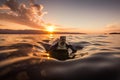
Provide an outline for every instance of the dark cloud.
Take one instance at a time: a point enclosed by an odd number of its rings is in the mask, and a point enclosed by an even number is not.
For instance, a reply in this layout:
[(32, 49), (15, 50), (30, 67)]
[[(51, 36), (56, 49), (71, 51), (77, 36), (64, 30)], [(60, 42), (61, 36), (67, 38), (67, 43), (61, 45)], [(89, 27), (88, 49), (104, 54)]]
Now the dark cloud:
[(0, 0), (0, 6), (4, 4), (7, 0)]
[(15, 12), (19, 10), (19, 5), (17, 1), (15, 0), (9, 0), (7, 1), (6, 1), (5, 5), (9, 7), (12, 11), (16, 11)]

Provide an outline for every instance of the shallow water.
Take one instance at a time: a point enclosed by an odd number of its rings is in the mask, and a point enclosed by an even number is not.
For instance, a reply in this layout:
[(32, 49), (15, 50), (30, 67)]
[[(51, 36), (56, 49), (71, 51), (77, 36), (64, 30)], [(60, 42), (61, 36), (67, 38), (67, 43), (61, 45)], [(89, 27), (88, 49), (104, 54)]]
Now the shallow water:
[[(22, 34), (0, 34), (0, 67), (1, 73), (0, 71), (0, 76), (2, 76), (8, 73), (9, 72), (11, 72), (11, 67), (10, 69), (9, 65), (14, 66), (13, 64), (19, 62), (25, 66), (26, 65), (27, 67), (26, 62), (24, 65), (22, 61), (23, 61), (33, 58), (31, 59), (35, 58), (45, 60), (43, 59), (52, 60), (54, 61), (55, 59), (50, 58), (48, 53), (46, 53), (46, 45), (49, 45), (53, 43), (55, 39), (56, 40), (60, 36), (62, 35), (56, 34)], [(67, 41), (68, 43), (73, 45), (77, 50), (75, 59), (73, 60), (83, 59), (93, 54), (99, 53), (103, 53), (107, 52), (112, 53), (120, 53), (120, 35), (108, 35), (100, 34), (96, 35), (90, 34), (89, 35), (85, 34), (64, 34), (64, 36), (67, 36)], [(29, 63), (32, 64), (37, 63), (36, 59), (35, 62), (33, 59), (33, 61)], [(16, 65), (17, 67), (20, 66), (20, 63)], [(80, 48), (83, 47), (82, 49)], [(2, 79), (4, 78), (3, 76)], [(15, 79), (18, 80), (20, 79)], [(72, 60), (71, 58), (70, 60)], [(42, 62), (44, 62), (43, 60)], [(44, 72), (43, 73), (44, 75)]]

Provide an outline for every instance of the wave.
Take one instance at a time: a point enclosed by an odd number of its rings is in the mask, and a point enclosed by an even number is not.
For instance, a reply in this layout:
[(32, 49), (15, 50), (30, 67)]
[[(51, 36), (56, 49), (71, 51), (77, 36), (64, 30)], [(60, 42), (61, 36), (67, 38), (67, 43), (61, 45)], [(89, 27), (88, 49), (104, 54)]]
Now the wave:
[[(56, 60), (50, 59), (44, 59), (36, 57), (20, 57), (16, 59), (16, 58), (8, 60), (10, 61), (8, 62), (0, 62), (3, 64), (0, 64), (0, 79), (2, 80), (6, 80), (10, 79), (15, 80), (21, 79), (28, 80), (91, 80), (89, 79), (96, 80), (119, 80), (120, 78), (120, 62), (119, 64), (120, 58), (120, 52), (101, 52), (97, 53), (90, 55), (87, 57), (80, 59), (71, 60), (63, 61)], [(2, 65), (4, 64), (5, 66)]]
[(114, 49), (120, 50), (120, 47), (111, 47)]
[[(34, 38), (29, 35), (30, 36), (25, 36), (23, 35), (21, 39), (21, 37), (16, 39), (16, 37), (12, 39), (10, 36), (10, 38), (10, 42), (9, 42), (9, 39), (7, 38), (6, 37), (5, 41), (7, 40), (9, 43), (9, 44), (10, 45), (5, 44), (0, 46), (0, 80), (91, 80), (120, 80), (120, 52), (120, 48), (119, 46), (115, 46), (114, 41), (115, 40), (105, 40), (106, 37), (110, 37), (108, 36), (102, 36), (100, 35), (92, 37), (90, 35), (90, 37), (85, 35), (85, 38), (84, 36), (80, 37), (77, 34), (77, 37), (72, 36), (72, 40), (74, 41), (69, 43), (74, 46), (78, 51), (76, 54), (78, 56), (73, 59), (70, 59), (63, 61), (51, 58), (49, 56), (46, 52), (50, 46), (50, 41), (46, 39), (41, 40), (43, 39), (38, 38), (41, 35), (37, 35), (37, 38), (36, 37)], [(98, 38), (102, 37), (101, 40)], [(10, 43), (11, 42), (12, 42), (13, 40), (13, 43)], [(36, 35), (31, 35), (34, 36)]]
[[(5, 60), (6, 59), (18, 57), (28, 56), (32, 55), (30, 56), (34, 56), (38, 55), (38, 52), (40, 55), (40, 51), (41, 53), (44, 49), (42, 47), (28, 43), (16, 43), (18, 44), (14, 44), (9, 46), (0, 46), (0, 60)], [(38, 50), (39, 47), (39, 52)]]

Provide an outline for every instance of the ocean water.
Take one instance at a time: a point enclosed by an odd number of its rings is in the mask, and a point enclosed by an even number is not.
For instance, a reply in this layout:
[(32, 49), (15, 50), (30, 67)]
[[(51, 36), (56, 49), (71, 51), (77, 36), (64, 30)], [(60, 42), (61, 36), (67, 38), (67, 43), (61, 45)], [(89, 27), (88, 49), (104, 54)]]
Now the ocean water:
[[(67, 42), (74, 46), (76, 49), (77, 47), (77, 53), (74, 53), (77, 55), (76, 58), (80, 58), (81, 56), (79, 55), (84, 54), (91, 54), (99, 52), (120, 52), (120, 35), (100, 35), (102, 34), (96, 35), (91, 35), (75, 34), (76, 35), (72, 34), (65, 34), (67, 35), (63, 35), (67, 37)], [(33, 50), (38, 51), (37, 53), (41, 53), (40, 52), (44, 53), (46, 52), (45, 50), (45, 46), (44, 46), (40, 43), (51, 44), (56, 40), (54, 39), (60, 38), (58, 37), (62, 35), (54, 34), (27, 34), (29, 35), (25, 34), (1, 34), (0, 37), (0, 52), (1, 54), (5, 52), (8, 53), (21, 50), (25, 48), (30, 48), (31, 46), (31, 50), (35, 53)], [(31, 54), (26, 51), (27, 52), (24, 52), (26, 55)], [(83, 49), (80, 48), (83, 47)]]
[[(108, 67), (109, 60), (116, 58), (113, 60), (119, 59), (120, 57), (118, 58), (120, 51), (120, 35), (98, 34), (62, 34), (63, 35), (67, 37), (67, 42), (72, 45), (77, 49), (76, 56), (74, 59), (70, 59), (65, 61), (60, 61), (56, 59), (50, 58), (48, 53), (46, 53), (46, 50), (49, 44), (50, 46), (61, 34), (4, 34), (0, 34), (0, 80), (67, 80), (69, 79), (68, 77), (59, 79), (59, 77), (58, 75), (60, 74), (64, 75), (59, 71), (57, 77), (55, 79), (52, 77), (50, 77), (50, 74), (54, 72), (55, 73), (54, 71), (58, 71), (60, 69), (54, 70), (52, 67), (56, 68), (55, 67), (57, 64), (62, 63), (65, 65), (67, 64), (69, 65), (79, 60), (78, 64), (81, 60), (85, 60), (92, 56), (92, 57), (96, 55), (94, 62), (95, 61), (96, 61), (97, 65), (93, 64), (94, 65), (97, 67), (98, 62), (96, 60), (98, 60), (98, 57), (102, 55), (104, 57), (103, 60), (102, 58), (104, 64), (102, 64), (102, 66), (107, 64)], [(35, 70), (28, 72), (30, 71), (26, 70), (30, 68), (29, 66), (35, 66), (33, 67), (40, 66), (42, 65), (39, 63), (44, 63), (48, 66), (49, 61), (55, 61), (56, 65), (54, 66), (52, 65), (50, 65), (52, 72), (49, 72), (48, 70), (48, 74), (44, 71), (46, 68), (43, 70), (38, 68), (39, 74), (35, 68), (31, 68)], [(81, 64), (80, 66), (69, 70), (68, 72), (73, 70), (76, 69), (82, 70), (81, 69)], [(29, 77), (30, 73), (33, 73), (37, 74), (35, 75), (32, 74), (33, 77)], [(89, 80), (86, 78), (80, 77), (80, 79), (85, 80)], [(116, 78), (112, 79), (111, 77), (111, 80), (120, 80), (120, 79)], [(108, 62), (104, 63), (104, 59), (105, 58), (106, 58)], [(109, 58), (104, 54), (111, 55)], [(72, 78), (69, 78), (72, 80), (74, 80), (74, 74)], [(115, 72), (119, 74), (120, 70), (119, 69), (119, 72)], [(98, 80), (96, 76), (95, 80)], [(77, 73), (83, 75), (82, 73)], [(111, 68), (112, 63), (111, 65), (109, 67)], [(64, 69), (64, 66), (61, 68)], [(67, 72), (65, 69), (63, 72), (65, 71)], [(90, 66), (89, 64), (86, 65)], [(120, 66), (119, 64), (117, 67)], [(115, 66), (115, 64), (112, 65)], [(95, 79), (91, 78), (92, 79), (94, 80)], [(117, 54), (117, 58), (116, 56)], [(47, 62), (48, 60), (48, 64)]]

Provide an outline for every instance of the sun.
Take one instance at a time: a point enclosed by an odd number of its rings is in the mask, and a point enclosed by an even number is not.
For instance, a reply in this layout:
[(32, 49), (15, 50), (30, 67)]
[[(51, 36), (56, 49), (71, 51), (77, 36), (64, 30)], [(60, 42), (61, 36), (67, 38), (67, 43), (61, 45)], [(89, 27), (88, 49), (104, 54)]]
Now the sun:
[(48, 26), (47, 28), (46, 26), (46, 31), (50, 32), (54, 32), (55, 30), (54, 26)]

